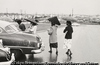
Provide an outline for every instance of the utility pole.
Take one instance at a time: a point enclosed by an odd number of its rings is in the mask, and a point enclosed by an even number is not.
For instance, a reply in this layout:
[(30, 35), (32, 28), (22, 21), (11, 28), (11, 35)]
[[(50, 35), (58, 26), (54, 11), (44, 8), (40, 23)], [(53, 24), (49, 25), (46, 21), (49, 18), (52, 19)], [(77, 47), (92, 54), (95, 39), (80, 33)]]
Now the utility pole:
[(22, 16), (22, 10), (21, 8), (20, 13)]
[(8, 16), (8, 9), (6, 7), (6, 16)]
[(20, 11), (20, 20), (22, 17), (22, 8)]
[(73, 7), (72, 9), (72, 17), (73, 15)]

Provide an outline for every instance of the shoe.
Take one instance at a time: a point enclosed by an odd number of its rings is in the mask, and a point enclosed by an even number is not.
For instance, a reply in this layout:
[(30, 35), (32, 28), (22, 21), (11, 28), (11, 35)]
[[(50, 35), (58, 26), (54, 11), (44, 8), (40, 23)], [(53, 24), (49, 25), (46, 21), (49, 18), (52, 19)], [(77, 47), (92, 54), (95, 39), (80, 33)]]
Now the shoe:
[(52, 53), (52, 51), (49, 51), (49, 53)]
[(56, 51), (56, 55), (58, 55), (58, 51)]

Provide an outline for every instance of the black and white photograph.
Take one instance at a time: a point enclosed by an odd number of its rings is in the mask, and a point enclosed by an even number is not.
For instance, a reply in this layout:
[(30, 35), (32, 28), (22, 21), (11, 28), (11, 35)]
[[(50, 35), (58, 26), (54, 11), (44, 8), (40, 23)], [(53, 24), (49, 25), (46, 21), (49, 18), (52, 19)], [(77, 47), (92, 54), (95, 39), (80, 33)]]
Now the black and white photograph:
[(100, 61), (100, 0), (0, 0), (0, 65), (30, 65), (39, 64), (48, 65), (57, 64), (55, 65), (64, 64), (69, 64), (71, 65), (76, 64), (81, 65), (79, 64), (93, 65), (91, 64), (99, 65)]

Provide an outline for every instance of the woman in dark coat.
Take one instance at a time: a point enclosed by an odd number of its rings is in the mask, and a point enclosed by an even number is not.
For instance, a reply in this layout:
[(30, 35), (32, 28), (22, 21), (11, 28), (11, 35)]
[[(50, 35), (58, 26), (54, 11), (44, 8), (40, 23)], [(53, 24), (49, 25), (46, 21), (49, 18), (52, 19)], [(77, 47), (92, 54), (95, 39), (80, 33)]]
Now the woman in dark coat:
[(71, 49), (72, 37), (73, 29), (71, 25), (71, 21), (67, 21), (66, 24), (67, 25), (64, 30), (63, 32), (66, 33), (65, 36), (64, 47), (68, 49), (66, 53), (66, 54), (71, 55), (72, 55), (72, 53), (70, 49)]

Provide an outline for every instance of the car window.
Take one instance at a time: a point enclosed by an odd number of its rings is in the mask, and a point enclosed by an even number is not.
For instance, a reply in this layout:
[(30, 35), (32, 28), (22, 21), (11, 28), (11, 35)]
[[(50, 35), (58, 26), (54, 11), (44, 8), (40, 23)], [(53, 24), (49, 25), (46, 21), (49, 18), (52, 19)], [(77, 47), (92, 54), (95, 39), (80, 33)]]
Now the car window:
[(0, 33), (6, 33), (6, 31), (2, 28), (0, 26)]
[(0, 28), (0, 32), (1, 34), (3, 30)]
[(18, 31), (21, 31), (18, 24), (13, 25), (16, 27)]
[(14, 33), (19, 31), (15, 25), (9, 25), (5, 27), (5, 29), (7, 32), (8, 33)]

